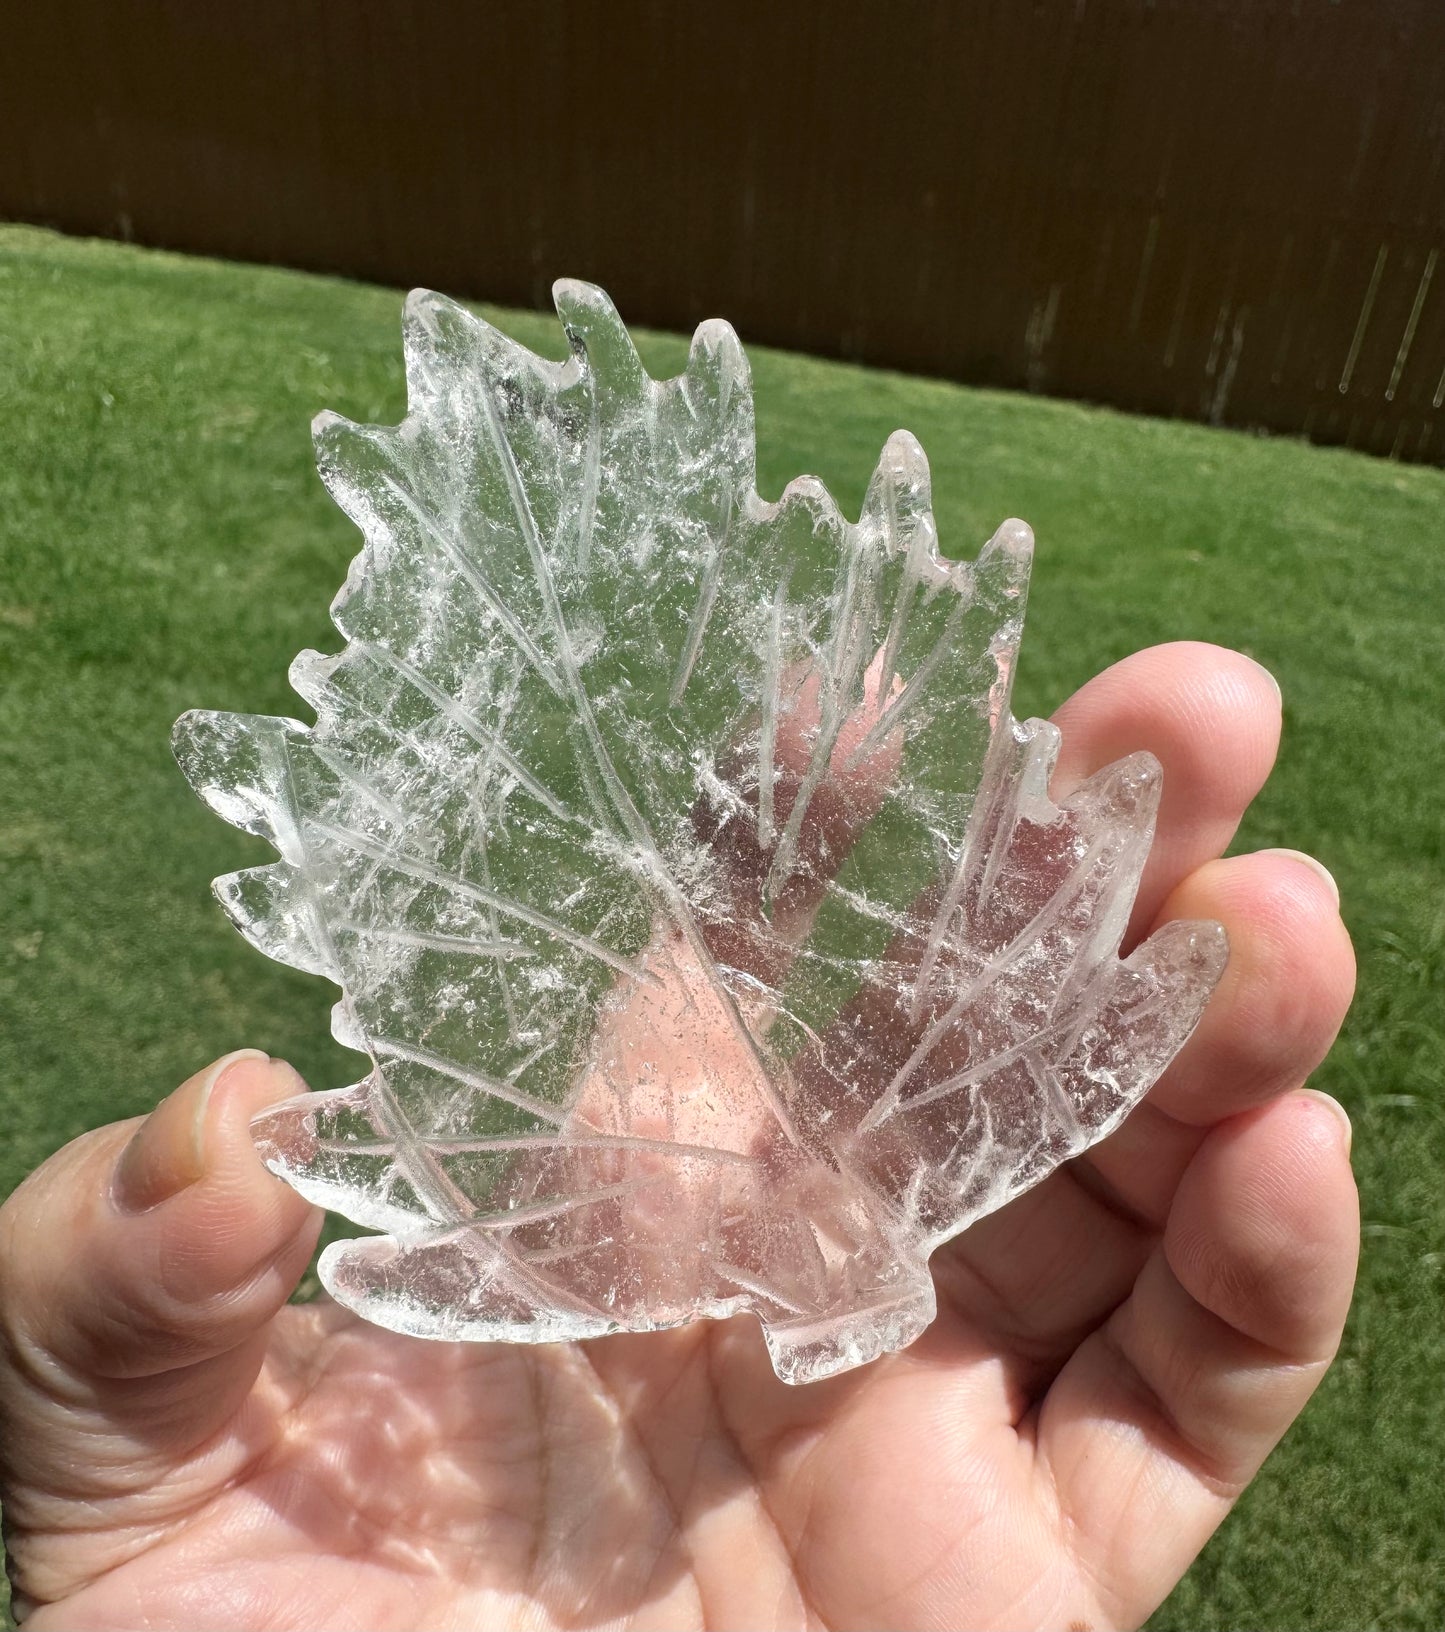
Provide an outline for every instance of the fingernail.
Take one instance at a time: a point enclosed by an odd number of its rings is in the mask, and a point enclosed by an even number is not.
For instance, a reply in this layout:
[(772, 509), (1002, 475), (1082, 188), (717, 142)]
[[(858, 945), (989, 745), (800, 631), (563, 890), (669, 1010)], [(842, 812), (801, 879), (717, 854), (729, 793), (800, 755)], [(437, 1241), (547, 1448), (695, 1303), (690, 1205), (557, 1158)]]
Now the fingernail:
[(1269, 681), (1281, 706), (1283, 702), (1282, 689), (1278, 680), (1273, 673), (1257, 660), (1251, 657), (1250, 660)]
[(1328, 869), (1314, 857), (1296, 850), (1284, 848), (1274, 848), (1261, 853), (1286, 857), (1310, 869), (1328, 886), (1337, 908), (1340, 904), (1340, 892), (1336, 881)]
[(1343, 1135), (1343, 1146), (1347, 1156), (1351, 1150), (1353, 1133), (1352, 1124), (1348, 1114), (1343, 1106), (1331, 1096), (1319, 1090), (1307, 1088), (1301, 1091), (1329, 1109), (1338, 1121)]
[(205, 1130), (207, 1109), (214, 1089), (228, 1071), (244, 1061), (270, 1062), (261, 1050), (245, 1049), (230, 1053), (176, 1089), (144, 1121), (122, 1153), (112, 1181), (112, 1199), (123, 1212), (140, 1213), (155, 1207), (197, 1182), (205, 1172)]

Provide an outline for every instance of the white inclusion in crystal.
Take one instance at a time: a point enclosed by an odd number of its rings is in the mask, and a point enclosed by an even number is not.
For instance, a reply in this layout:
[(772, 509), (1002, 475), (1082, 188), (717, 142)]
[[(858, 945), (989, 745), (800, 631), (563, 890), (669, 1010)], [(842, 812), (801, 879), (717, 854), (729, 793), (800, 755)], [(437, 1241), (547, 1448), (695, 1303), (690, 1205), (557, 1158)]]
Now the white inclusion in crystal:
[(317, 722), (191, 712), (176, 725), (175, 753), (211, 808), (276, 845), (282, 860), (217, 881), (241, 932), (270, 956), (341, 982), (333, 1028), (373, 1062), (361, 1083), (271, 1108), (254, 1125), (265, 1161), (306, 1196), (389, 1235), (330, 1246), (321, 1277), (337, 1299), (375, 1323), (437, 1339), (554, 1341), (754, 1312), (780, 1377), (807, 1382), (907, 1345), (934, 1316), (930, 1252), (1119, 1126), (1193, 1030), (1227, 956), (1219, 925), (1176, 922), (1121, 959), (1119, 948), (1152, 836), (1160, 769), (1146, 754), (1105, 769), (1056, 807), (1046, 792), (1059, 734), (1008, 712), (1033, 542), (1026, 525), (1008, 520), (971, 564), (940, 556), (923, 451), (902, 431), (888, 441), (855, 525), (814, 479), (798, 479), (770, 506), (757, 495), (750, 372), (730, 328), (705, 324), (678, 379), (651, 381), (603, 292), (569, 281), (554, 291), (573, 356), (545, 362), (447, 299), (414, 294), (404, 322), (410, 410), (401, 427), (361, 427), (324, 414), (314, 427), (323, 479), (365, 538), (333, 610), (345, 650), (294, 665)]

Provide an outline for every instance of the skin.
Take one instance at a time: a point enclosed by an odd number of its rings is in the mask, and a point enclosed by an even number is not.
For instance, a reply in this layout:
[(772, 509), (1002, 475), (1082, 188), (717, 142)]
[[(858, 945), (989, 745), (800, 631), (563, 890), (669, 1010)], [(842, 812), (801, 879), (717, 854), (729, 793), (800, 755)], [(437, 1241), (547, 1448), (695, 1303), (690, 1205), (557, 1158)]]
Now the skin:
[(246, 1128), (253, 1113), (302, 1087), (291, 1068), (248, 1051), (191, 1078), (147, 1118), (93, 1131), (53, 1156), (0, 1209), (0, 1485), (19, 1614), (26, 1629), (567, 1626), (1102, 1627), (1138, 1625), (1168, 1593), (1306, 1402), (1336, 1352), (1353, 1285), (1359, 1232), (1346, 1118), (1334, 1102), (1301, 1086), (1336, 1034), (1353, 990), (1353, 957), (1329, 874), (1291, 851), (1218, 859), (1275, 759), (1279, 689), (1248, 658), (1187, 644), (1140, 652), (1083, 687), (1056, 715), (1065, 737), (1055, 796), (1123, 753), (1148, 747), (1165, 766), (1163, 808), (1131, 935), (1178, 917), (1222, 920), (1232, 959), (1198, 1031), (1121, 1131), (934, 1255), (940, 1316), (911, 1349), (831, 1381), (796, 1389), (777, 1382), (750, 1320), (545, 1348), (419, 1343), (365, 1325), (330, 1303), (285, 1307), (312, 1249), (319, 1217), (257, 1161)]

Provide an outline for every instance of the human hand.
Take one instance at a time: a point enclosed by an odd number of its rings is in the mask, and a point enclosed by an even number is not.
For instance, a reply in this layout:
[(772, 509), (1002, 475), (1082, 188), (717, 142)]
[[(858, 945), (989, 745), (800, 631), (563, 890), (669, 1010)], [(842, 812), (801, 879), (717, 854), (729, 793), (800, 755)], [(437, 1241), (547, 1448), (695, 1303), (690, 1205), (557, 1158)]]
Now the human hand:
[(1227, 927), (1232, 960), (1195, 1036), (1121, 1131), (934, 1255), (940, 1315), (914, 1346), (858, 1371), (799, 1389), (778, 1383), (750, 1320), (541, 1348), (420, 1343), (365, 1325), (328, 1302), (282, 1308), (308, 1261), (320, 1219), (256, 1160), (248, 1120), (302, 1086), (289, 1068), (247, 1051), (191, 1079), (148, 1118), (87, 1134), (49, 1160), (0, 1209), (0, 1482), (19, 1612), (27, 1629), (535, 1625), (1109, 1626), (1138, 1624), (1171, 1589), (1317, 1384), (1338, 1343), (1353, 1281), (1358, 1223), (1346, 1128), (1330, 1101), (1297, 1090), (1332, 1041), (1352, 992), (1353, 960), (1332, 888), (1310, 865), (1281, 852), (1217, 860), (1274, 759), (1280, 715), (1273, 682), (1251, 661), (1210, 647), (1176, 645), (1136, 654), (1066, 703), (1056, 793), (1122, 753), (1149, 747), (1164, 764), (1164, 805), (1135, 915), (1135, 936), (1170, 918), (1217, 918)]

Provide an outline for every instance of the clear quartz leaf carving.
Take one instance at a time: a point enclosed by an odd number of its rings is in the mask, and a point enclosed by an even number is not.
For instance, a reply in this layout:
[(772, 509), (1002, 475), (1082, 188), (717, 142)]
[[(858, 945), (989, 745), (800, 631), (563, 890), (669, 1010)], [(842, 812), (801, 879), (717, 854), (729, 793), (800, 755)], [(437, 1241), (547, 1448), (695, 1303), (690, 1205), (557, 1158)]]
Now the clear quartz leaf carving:
[(1172, 923), (1121, 960), (1118, 950), (1151, 839), (1161, 773), (1144, 753), (1103, 770), (1056, 807), (1047, 792), (1058, 732), (1008, 712), (1033, 542), (1022, 522), (1006, 521), (972, 564), (939, 554), (923, 451), (905, 432), (890, 438), (855, 525), (812, 478), (793, 482), (774, 505), (757, 495), (750, 371), (731, 329), (704, 324), (680, 378), (653, 382), (603, 292), (566, 281), (554, 293), (572, 357), (544, 362), (456, 304), (422, 292), (406, 308), (409, 416), (395, 428), (316, 420), (321, 475), (366, 541), (332, 610), (344, 649), (298, 656), (290, 676), (317, 723), (196, 711), (178, 721), (174, 749), (199, 795), (230, 822), (270, 841), (281, 859), (216, 881), (218, 897), (254, 946), (341, 986), (333, 1032), (372, 1061), (364, 1081), (273, 1108), (254, 1127), (265, 1161), (305, 1196), (383, 1234), (329, 1246), (320, 1273), (332, 1295), (374, 1323), (437, 1339), (552, 1341), (754, 1312), (780, 1377), (807, 1382), (907, 1345), (934, 1317), (931, 1252), (1115, 1128), (1194, 1028), (1227, 955), (1218, 925)]

